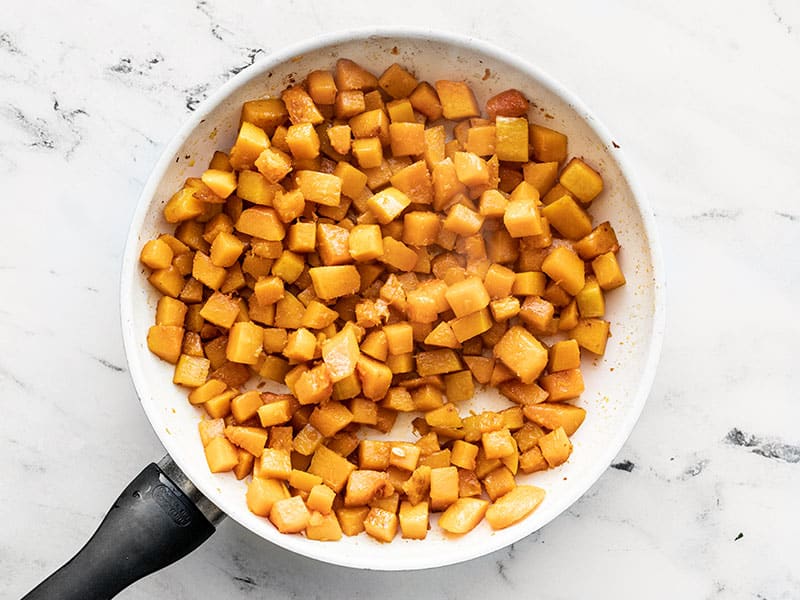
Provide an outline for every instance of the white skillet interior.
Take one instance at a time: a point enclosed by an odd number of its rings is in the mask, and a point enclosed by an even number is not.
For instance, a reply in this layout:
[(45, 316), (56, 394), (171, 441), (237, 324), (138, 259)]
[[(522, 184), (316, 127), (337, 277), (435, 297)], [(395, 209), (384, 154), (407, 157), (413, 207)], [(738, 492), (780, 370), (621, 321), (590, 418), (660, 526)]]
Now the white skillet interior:
[[(432, 31), (373, 30), (329, 35), (267, 57), (235, 77), (199, 107), (166, 149), (144, 189), (131, 228), (122, 271), (121, 309), (124, 340), (130, 371), (145, 412), (170, 455), (199, 489), (232, 518), (259, 535), (287, 549), (324, 561), (352, 567), (382, 570), (409, 570), (452, 564), (495, 551), (542, 527), (576, 501), (602, 474), (630, 434), (649, 392), (660, 350), (664, 319), (662, 271), (652, 216), (624, 161), (606, 131), (568, 91), (531, 65), (481, 41)], [(574, 452), (568, 463), (557, 469), (518, 478), (547, 489), (547, 498), (533, 515), (506, 530), (493, 532), (485, 523), (461, 538), (446, 537), (434, 524), (425, 541), (396, 540), (382, 545), (363, 534), (334, 543), (311, 542), (299, 535), (281, 535), (267, 520), (249, 513), (244, 499), (245, 485), (230, 474), (214, 475), (208, 471), (196, 426), (202, 412), (188, 404), (185, 390), (171, 384), (173, 367), (148, 352), (145, 335), (153, 322), (158, 293), (146, 282), (147, 272), (137, 261), (141, 246), (150, 238), (173, 228), (162, 219), (162, 207), (188, 176), (199, 176), (217, 148), (227, 150), (235, 139), (242, 102), (250, 99), (275, 95), (313, 69), (331, 69), (338, 57), (349, 57), (376, 73), (397, 61), (425, 80), (450, 79), (468, 81), (482, 106), (491, 95), (511, 87), (521, 89), (533, 103), (530, 120), (565, 132), (569, 137), (569, 155), (583, 157), (603, 174), (605, 189), (590, 210), (595, 224), (610, 219), (621, 242), (620, 260), (628, 281), (626, 286), (607, 295), (607, 314), (613, 332), (604, 358), (583, 358), (586, 391), (577, 403), (589, 411), (585, 423), (573, 437)], [(491, 391), (479, 391), (475, 399), (462, 405), (462, 414), (471, 409), (510, 405)], [(395, 432), (395, 437), (409, 437), (408, 428)], [(408, 422), (399, 419), (396, 430)]]

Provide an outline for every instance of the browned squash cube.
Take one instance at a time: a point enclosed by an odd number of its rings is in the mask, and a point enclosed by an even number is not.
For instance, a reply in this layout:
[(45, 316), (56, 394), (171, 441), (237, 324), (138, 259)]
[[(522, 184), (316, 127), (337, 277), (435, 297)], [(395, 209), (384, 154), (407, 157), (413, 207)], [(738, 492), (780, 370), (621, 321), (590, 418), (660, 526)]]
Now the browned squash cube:
[(430, 492), (430, 504), (432, 510), (444, 510), (458, 500), (459, 480), (457, 467), (453, 466), (435, 468), (431, 469)]
[(569, 369), (551, 373), (540, 378), (540, 383), (543, 389), (548, 392), (550, 402), (556, 402), (577, 398), (584, 390), (584, 383), (580, 369)]
[(527, 162), (529, 149), (528, 144), (528, 122), (526, 118), (520, 117), (510, 117), (498, 116), (495, 123), (496, 129), (496, 133), (495, 152), (499, 160), (513, 162)]
[(324, 446), (320, 446), (314, 453), (310, 464), (308, 468), (309, 473), (322, 477), (324, 483), (336, 492), (341, 491), (350, 475), (357, 468), (344, 458)]
[(237, 170), (246, 170), (252, 168), (255, 161), (261, 153), (269, 147), (270, 143), (264, 130), (251, 122), (244, 121), (241, 125), (236, 141), (230, 152), (230, 163), (233, 168)]
[(362, 392), (365, 397), (374, 400), (382, 399), (386, 394), (390, 386), (393, 374), (391, 370), (386, 364), (370, 358), (362, 354), (358, 359), (356, 368), (362, 387)]
[(603, 183), (602, 179), (598, 173), (579, 158), (573, 158), (563, 169), (559, 178), (559, 182), (575, 196), (580, 201), (584, 204), (587, 204), (600, 194), (603, 188)]
[(219, 292), (214, 292), (208, 299), (200, 311), (200, 315), (207, 321), (221, 327), (228, 328), (232, 327), (240, 312), (240, 305), (237, 299)]
[(409, 96), (418, 85), (416, 78), (408, 71), (399, 64), (394, 63), (384, 71), (378, 80), (378, 86), (393, 98), (405, 98)]
[[(219, 289), (223, 283), (227, 275), (226, 270), (213, 264), (209, 256), (199, 251), (194, 254), (192, 269), (192, 276), (197, 280), (214, 290)], [(159, 272), (155, 271), (153, 275)]]
[(591, 260), (602, 254), (610, 252), (617, 252), (619, 249), (619, 244), (615, 233), (609, 222), (604, 222), (597, 226), (593, 231), (572, 245), (574, 249), (583, 260)]
[(330, 72), (321, 70), (315, 70), (308, 74), (306, 81), (308, 92), (315, 104), (322, 105), (330, 105), (334, 104), (337, 90), (332, 74)]
[(443, 108), (436, 91), (428, 82), (422, 82), (409, 94), (409, 100), (416, 111), (422, 114), (431, 120), (439, 119), (443, 113)]
[(526, 418), (531, 422), (551, 430), (563, 428), (567, 435), (572, 435), (580, 426), (584, 420), (587, 412), (582, 408), (568, 404), (546, 402), (523, 407), (523, 412)]
[(175, 364), (181, 355), (184, 333), (183, 327), (168, 325), (154, 325), (148, 330), (147, 341), (148, 347), (152, 353), (169, 362)]
[(340, 90), (370, 90), (375, 89), (378, 85), (378, 79), (372, 74), (352, 60), (342, 58), (337, 61), (334, 76), (336, 87)]
[[(607, 291), (624, 285), (626, 281), (618, 262), (616, 256), (613, 252), (607, 252), (596, 257), (592, 262), (592, 268), (595, 274), (599, 287)], [(603, 316), (601, 315), (584, 315), (587, 316)]]
[(315, 125), (322, 123), (325, 119), (309, 94), (302, 88), (298, 86), (287, 89), (282, 93), (281, 97), (287, 109), (290, 119), (293, 124), (308, 123)]
[(362, 113), (366, 110), (364, 92), (360, 90), (342, 90), (337, 93), (334, 108), (334, 113), (338, 119), (348, 119)]
[(425, 149), (424, 124), (415, 123), (397, 122), (389, 124), (389, 136), (391, 145), (392, 155), (396, 157), (403, 156), (414, 156), (422, 154)]
[(583, 289), (585, 282), (585, 270), (583, 262), (575, 253), (565, 246), (561, 246), (554, 249), (548, 254), (542, 264), (542, 270), (565, 291), (572, 295), (576, 295)]
[(487, 307), (490, 301), (490, 297), (484, 285), (483, 281), (478, 277), (473, 276), (449, 286), (445, 294), (446, 300), (457, 317), (461, 317), (475, 312)]
[(412, 202), (405, 194), (396, 188), (392, 187), (388, 187), (374, 195), (367, 201), (367, 206), (372, 214), (374, 214), (378, 222), (385, 225), (389, 223), (400, 215), (407, 206)]
[(261, 354), (263, 350), (263, 329), (254, 323), (250, 322), (236, 322), (231, 328), (229, 335), (226, 353), (228, 360), (233, 362), (253, 365), (258, 362), (258, 358)]
[(601, 319), (579, 319), (577, 325), (572, 329), (568, 331), (568, 335), (573, 339), (583, 348), (598, 355), (604, 355), (607, 340), (610, 334), (610, 323)]
[(241, 121), (251, 123), (271, 134), (280, 125), (285, 121), (288, 115), (286, 108), (282, 100), (278, 98), (268, 98), (245, 102), (242, 107)]
[(548, 371), (554, 372), (580, 368), (580, 351), (578, 343), (573, 339), (556, 342), (550, 347), (549, 354)]
[(457, 354), (453, 350), (447, 349), (441, 349), (425, 352), (421, 352), (416, 355), (416, 366), (417, 372), (420, 376), (424, 377), (432, 375), (448, 373), (461, 370), (462, 366)]
[(316, 295), (323, 300), (329, 300), (355, 293), (359, 291), (361, 283), (360, 275), (355, 266), (349, 265), (335, 266), (313, 267), (308, 271), (312, 281)]
[(371, 508), (364, 521), (364, 527), (366, 532), (372, 537), (381, 542), (390, 542), (396, 535), (398, 524), (398, 519), (397, 514), (380, 508), (375, 507)]
[(140, 256), (140, 261), (150, 268), (155, 270), (168, 268), (172, 263), (174, 254), (172, 249), (166, 242), (161, 239), (156, 239), (147, 241), (142, 249)]
[(285, 236), (285, 229), (275, 209), (260, 206), (247, 209), (243, 211), (236, 222), (235, 226), (237, 230), (248, 235), (266, 240), (275, 241), (281, 241)]
[(238, 462), (238, 453), (235, 446), (229, 440), (224, 437), (214, 437), (205, 447), (205, 454), (208, 465), (211, 472), (216, 473), (230, 471), (235, 467)]
[(538, 125), (530, 124), (530, 139), (534, 157), (536, 161), (544, 163), (549, 162), (561, 163), (566, 159), (567, 153), (567, 136), (554, 130)]
[(547, 218), (549, 223), (553, 227), (562, 235), (568, 239), (575, 240), (582, 238), (592, 232), (591, 219), (587, 213), (568, 195), (564, 195), (557, 200), (543, 207), (541, 212), (543, 216)]
[(453, 81), (439, 80), (435, 84), (437, 94), (441, 103), (443, 116), (447, 119), (457, 121), (473, 117), (480, 116), (480, 109), (472, 91), (466, 83)]
[(182, 354), (179, 358), (177, 362), (173, 378), (173, 383), (195, 388), (200, 386), (206, 382), (210, 366), (210, 362), (207, 358), (198, 357)]
[(530, 332), (519, 326), (512, 326), (503, 336), (494, 348), (494, 355), (516, 374), (523, 383), (533, 383), (547, 364), (548, 356), (547, 350)]
[(352, 153), (359, 165), (363, 169), (373, 169), (381, 166), (383, 159), (383, 152), (380, 140), (376, 137), (356, 139), (352, 141)]
[(563, 428), (559, 427), (538, 440), (539, 447), (546, 461), (551, 467), (555, 467), (565, 463), (572, 451), (572, 445)]
[(486, 511), (485, 518), (492, 528), (496, 530), (506, 528), (523, 519), (536, 509), (541, 503), (545, 496), (545, 490), (534, 486), (523, 485), (515, 488), (495, 501)]
[(310, 514), (303, 500), (300, 496), (294, 496), (290, 498), (278, 500), (273, 504), (269, 515), (269, 519), (281, 533), (298, 533), (305, 530), (310, 520)]

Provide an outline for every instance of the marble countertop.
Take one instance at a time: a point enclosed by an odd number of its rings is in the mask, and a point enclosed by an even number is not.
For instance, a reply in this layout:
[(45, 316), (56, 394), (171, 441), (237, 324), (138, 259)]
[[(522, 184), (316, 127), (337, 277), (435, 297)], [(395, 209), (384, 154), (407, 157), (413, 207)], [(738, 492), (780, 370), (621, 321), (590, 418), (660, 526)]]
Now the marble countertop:
[(139, 405), (126, 369), (119, 323), (118, 281), (125, 236), (140, 190), (167, 141), (207, 93), (272, 50), (299, 39), (354, 26), (427, 24), (489, 40), (536, 63), (578, 94), (601, 117), (638, 168), (656, 213), (667, 266), (669, 306), (663, 356), (650, 399), (634, 432), (612, 467), (578, 503), (548, 526), (512, 547), (462, 565), (408, 574), (358, 572), (321, 564), (273, 547), (231, 521), (190, 557), (124, 591), (120, 598), (470, 598), (607, 598), (796, 598), (800, 593), (800, 521), (797, 510), (800, 487), (800, 404), (792, 381), (800, 322), (795, 313), (800, 292), (800, 168), (800, 68), (800, 10), (793, 0), (564, 3), (491, 3), (463, 0), (455, 10), (446, 2), (358, 3), (222, 1), (112, 3), (93, 0), (77, 4), (33, 0), (15, 5), (0, 22), (0, 222), (0, 392), (4, 414), (0, 422), (0, 598), (18, 598), (84, 544), (118, 493), (144, 464), (164, 452)]

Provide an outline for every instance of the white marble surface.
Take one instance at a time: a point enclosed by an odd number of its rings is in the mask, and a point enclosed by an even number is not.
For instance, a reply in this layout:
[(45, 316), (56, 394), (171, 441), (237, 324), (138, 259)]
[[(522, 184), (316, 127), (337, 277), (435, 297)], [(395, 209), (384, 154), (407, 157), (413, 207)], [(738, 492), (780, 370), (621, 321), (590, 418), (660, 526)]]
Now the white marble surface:
[(145, 462), (161, 457), (162, 449), (137, 402), (125, 366), (118, 318), (118, 277), (127, 227), (142, 185), (166, 142), (204, 95), (266, 52), (298, 39), (353, 26), (430, 24), (492, 41), (535, 62), (572, 89), (601, 117), (638, 167), (657, 215), (668, 270), (668, 326), (663, 357), (649, 403), (617, 462), (575, 506), (550, 525), (511, 548), (459, 566), (409, 574), (358, 572), (316, 563), (271, 546), (229, 521), (192, 556), (128, 589), (120, 597), (130, 600), (157, 598), (494, 598), (797, 598), (800, 594), (800, 444), (798, 395), (793, 382), (798, 324), (800, 213), (800, 118), (800, 9), (794, 0), (565, 3), (508, 2), (500, 4), (463, 0), (457, 5), (414, 1), (362, 4), (319, 2), (47, 2), (7, 2), (0, 25), (0, 219), (0, 394), (3, 410), (0, 422), (0, 598), (18, 598), (83, 544), (118, 493)]

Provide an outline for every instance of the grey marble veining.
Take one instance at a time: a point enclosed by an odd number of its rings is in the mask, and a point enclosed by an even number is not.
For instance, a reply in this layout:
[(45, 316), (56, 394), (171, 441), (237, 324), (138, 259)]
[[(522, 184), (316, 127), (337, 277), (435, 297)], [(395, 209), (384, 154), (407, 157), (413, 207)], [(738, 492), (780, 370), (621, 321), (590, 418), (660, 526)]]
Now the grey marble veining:
[(63, 2), (15, 2), (0, 21), (0, 219), (0, 395), (2, 399), (0, 483), (0, 597), (18, 598), (83, 544), (120, 490), (144, 464), (163, 452), (136, 400), (125, 365), (118, 317), (118, 278), (126, 231), (139, 193), (160, 152), (188, 114), (216, 87), (277, 47), (325, 32), (374, 25), (429, 25), (486, 39), (530, 59), (577, 93), (601, 117), (638, 168), (657, 215), (667, 265), (669, 310), (663, 357), (650, 399), (630, 440), (604, 476), (579, 502), (548, 526), (511, 547), (466, 564), (410, 574), (351, 571), (292, 555), (230, 522), (192, 556), (125, 591), (121, 598), (530, 598), (759, 598), (773, 600), (800, 597), (800, 520), (796, 514), (800, 484), (800, 404), (794, 379), (800, 324), (796, 314), (800, 289), (800, 146), (800, 69), (800, 8), (793, 0), (566, 3), (449, 3), (257, 2)]

